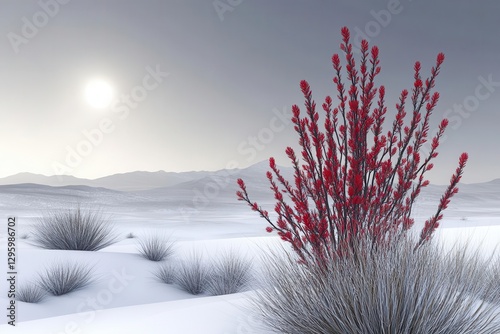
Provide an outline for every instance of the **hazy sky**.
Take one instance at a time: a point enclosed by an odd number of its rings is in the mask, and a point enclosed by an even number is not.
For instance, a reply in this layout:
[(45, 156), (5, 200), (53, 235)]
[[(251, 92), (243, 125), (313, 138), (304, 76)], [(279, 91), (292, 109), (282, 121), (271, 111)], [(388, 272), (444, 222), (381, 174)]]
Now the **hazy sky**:
[[(500, 19), (500, 2), (494, 0), (472, 1), (413, 1), (409, 0), (367, 1), (220, 0), (215, 2), (200, 0), (93, 0), (0, 0), (0, 27), (0, 178), (24, 171), (49, 175), (61, 173), (90, 178), (137, 170), (156, 171), (214, 170), (229, 167), (245, 167), (274, 155), (282, 166), (288, 163), (283, 153), (286, 146), (296, 144), (297, 138), (289, 121), (291, 104), (304, 104), (298, 82), (308, 79), (319, 104), (327, 94), (333, 95), (331, 55), (339, 50), (341, 26), (349, 26), (354, 37), (363, 37), (380, 47), (382, 72), (377, 83), (386, 85), (388, 104), (392, 109), (402, 88), (411, 88), (414, 61), (421, 60), (425, 75), (434, 63), (437, 53), (444, 52), (447, 57), (436, 87), (442, 97), (433, 118), (433, 126), (446, 115), (451, 122), (434, 171), (430, 175), (431, 181), (444, 184), (455, 169), (460, 152), (469, 151), (470, 159), (463, 182), (480, 182), (500, 177)], [(83, 94), (89, 82), (96, 79), (107, 81), (115, 93), (113, 103), (103, 110), (92, 107)]]

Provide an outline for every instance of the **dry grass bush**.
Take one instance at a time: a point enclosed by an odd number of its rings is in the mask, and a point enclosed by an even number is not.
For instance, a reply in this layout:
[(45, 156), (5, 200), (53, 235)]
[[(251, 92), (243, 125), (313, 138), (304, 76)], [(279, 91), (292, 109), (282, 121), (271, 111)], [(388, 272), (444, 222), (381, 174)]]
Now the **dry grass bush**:
[(207, 285), (207, 291), (212, 295), (222, 295), (240, 292), (249, 286), (252, 276), (252, 266), (250, 261), (242, 256), (236, 250), (230, 250), (220, 254), (219, 258), (213, 261), (209, 279)]
[(278, 333), (300, 334), (335, 333), (385, 334), (408, 333), (416, 334), (439, 333), (476, 333), (489, 334), (500, 333), (500, 310), (497, 303), (483, 300), (479, 296), (490, 296), (498, 291), (498, 280), (485, 285), (485, 280), (477, 278), (493, 275), (492, 267), (477, 254), (463, 245), (448, 251), (433, 241), (415, 250), (413, 240), (404, 239), (393, 244), (387, 249), (373, 249), (369, 246), (361, 246), (349, 256), (339, 259), (330, 259), (326, 267), (315, 265), (304, 265), (297, 263), (297, 256), (289, 253), (275, 253), (268, 256), (266, 278), (261, 289), (257, 290), (253, 303), (264, 325)]
[(102, 216), (101, 211), (83, 210), (78, 206), (75, 210), (55, 211), (48, 214), (39, 219), (37, 223), (33, 227), (33, 238), (32, 243), (37, 246), (47, 249), (72, 250), (95, 251), (102, 249), (118, 241), (114, 227), (110, 221)]
[(166, 284), (171, 284), (175, 283), (176, 279), (176, 270), (177, 270), (176, 266), (171, 263), (166, 263), (164, 264), (163, 264), (153, 273), (156, 278), (162, 282)]
[(209, 279), (209, 272), (208, 267), (204, 264), (202, 255), (198, 252), (193, 252), (188, 258), (180, 263), (177, 272), (175, 282), (185, 291), (191, 294), (196, 295), (200, 294), (205, 292), (207, 287), (207, 283)]
[(56, 263), (44, 270), (43, 273), (39, 274), (38, 281), (38, 285), (47, 292), (55, 296), (63, 295), (83, 288), (89, 285), (95, 281), (93, 274), (93, 267), (88, 265), (77, 263)]
[(143, 257), (151, 261), (159, 262), (165, 260), (170, 257), (173, 253), (174, 245), (170, 238), (162, 234), (150, 234), (138, 239), (139, 251)]
[(23, 302), (30, 303), (38, 303), (42, 301), (46, 295), (46, 291), (41, 288), (38, 284), (34, 283), (28, 283), (17, 288), (16, 295), (16, 300)]

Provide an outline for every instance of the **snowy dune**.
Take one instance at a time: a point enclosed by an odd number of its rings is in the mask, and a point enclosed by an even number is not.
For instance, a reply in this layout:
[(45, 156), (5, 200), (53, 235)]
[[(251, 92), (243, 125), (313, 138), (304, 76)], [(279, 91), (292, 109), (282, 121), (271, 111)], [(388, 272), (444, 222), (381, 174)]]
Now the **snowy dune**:
[[(4, 315), (0, 321), (0, 333), (178, 333), (187, 334), (212, 333), (223, 334), (264, 333), (247, 308), (251, 291), (226, 296), (191, 295), (174, 286), (158, 282), (152, 273), (158, 265), (139, 256), (136, 239), (125, 238), (128, 232), (140, 236), (152, 231), (162, 231), (177, 241), (172, 261), (182, 260), (194, 250), (203, 253), (204, 260), (209, 261), (225, 250), (235, 251), (253, 260), (255, 269), (259, 268), (259, 256), (267, 246), (279, 243), (277, 239), (264, 231), (265, 223), (242, 203), (237, 202), (234, 194), (236, 190), (235, 179), (241, 177), (248, 181), (249, 193), (264, 205), (272, 203), (262, 164), (236, 172), (223, 171), (193, 175), (181, 182), (133, 191), (122, 191), (82, 185), (69, 185), (58, 187), (35, 184), (0, 185), (0, 218), (6, 221), (10, 215), (18, 218), (18, 279), (20, 284), (34, 279), (39, 271), (57, 260), (72, 260), (93, 265), (98, 280), (86, 288), (59, 297), (47, 296), (40, 304), (17, 303), (17, 328), (8, 327)], [(29, 226), (36, 223), (36, 219), (49, 209), (72, 208), (78, 203), (86, 207), (99, 207), (116, 225), (120, 239), (118, 243), (96, 252), (59, 251), (38, 249), (20, 236), (29, 232)], [(452, 201), (438, 235), (449, 245), (461, 239), (482, 247), (484, 254), (490, 254), (500, 242), (500, 180), (485, 183), (462, 185), (459, 193)], [(432, 213), (445, 187), (432, 185), (422, 194), (414, 212), (418, 225)], [(6, 263), (6, 238), (3, 230), (0, 236), (0, 263)], [(0, 296), (0, 305), (7, 305), (8, 299), (3, 292)], [(137, 180), (124, 180), (122, 175), (122, 183), (137, 184)], [(0, 289), (6, 291), (6, 282), (2, 279)], [(271, 212), (272, 206), (266, 205)]]

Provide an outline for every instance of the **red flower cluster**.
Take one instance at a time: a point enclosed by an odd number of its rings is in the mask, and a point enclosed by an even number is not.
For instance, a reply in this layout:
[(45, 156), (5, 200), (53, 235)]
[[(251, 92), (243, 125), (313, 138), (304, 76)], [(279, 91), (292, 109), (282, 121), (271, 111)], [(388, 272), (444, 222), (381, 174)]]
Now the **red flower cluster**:
[[(294, 170), (294, 184), (286, 180), (276, 165), (274, 158), (269, 158), (270, 171), (266, 173), (276, 200), (275, 211), (278, 217), (274, 223), (270, 218), (269, 214), (256, 203), (250, 201), (244, 181), (239, 179), (238, 199), (246, 202), (269, 223), (268, 232), (276, 231), (283, 240), (290, 243), (303, 261), (324, 259), (328, 257), (341, 255), (363, 237), (370, 241), (374, 246), (387, 244), (394, 238), (402, 237), (412, 226), (414, 221), (411, 217), (412, 206), (423, 187), (429, 184), (423, 175), (434, 167), (430, 161), (438, 155), (439, 142), (448, 124), (447, 120), (443, 119), (436, 134), (431, 139), (430, 152), (425, 156), (421, 156), (420, 151), (428, 139), (430, 117), (439, 99), (439, 93), (433, 91), (437, 75), (444, 60), (444, 54), (440, 53), (428, 78), (424, 79), (420, 75), (421, 65), (417, 61), (414, 66), (414, 84), (410, 95), (407, 90), (403, 90), (396, 105), (396, 117), (386, 133), (383, 129), (386, 111), (384, 86), (376, 87), (374, 81), (380, 72), (378, 47), (374, 46), (370, 49), (367, 41), (362, 41), (360, 65), (356, 67), (349, 31), (345, 26), (341, 31), (343, 40), (340, 47), (345, 56), (347, 78), (342, 77), (342, 65), (338, 54), (333, 55), (332, 60), (335, 76), (333, 80), (337, 93), (338, 105), (334, 108), (332, 98), (327, 96), (322, 106), (324, 113), (324, 129), (320, 130), (320, 120), (309, 84), (304, 80), (299, 83), (305, 99), (305, 116), (297, 105), (292, 106), (294, 128), (299, 137), (301, 163), (294, 150), (289, 146), (286, 151)], [(458, 167), (438, 206), (437, 213), (425, 223), (417, 247), (429, 240), (439, 223), (451, 197), (458, 192), (457, 185), (462, 175), (467, 159), (467, 153), (462, 153)], [(408, 110), (410, 115), (409, 123), (404, 124)]]

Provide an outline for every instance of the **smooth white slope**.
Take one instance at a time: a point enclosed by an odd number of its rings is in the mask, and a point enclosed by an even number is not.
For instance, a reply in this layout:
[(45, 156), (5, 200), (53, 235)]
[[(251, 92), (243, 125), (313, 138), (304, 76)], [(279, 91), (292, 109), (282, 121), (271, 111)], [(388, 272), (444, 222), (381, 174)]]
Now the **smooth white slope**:
[(20, 323), (15, 330), (4, 325), (0, 325), (0, 331), (5, 334), (10, 333), (43, 334), (76, 333), (109, 334), (113, 333), (128, 334), (144, 333), (153, 334), (157, 333), (186, 334), (215, 334), (263, 333), (254, 319), (245, 308), (248, 303), (245, 294), (237, 294), (233, 295), (208, 297), (142, 305), (109, 309), (92, 313), (76, 314)]

